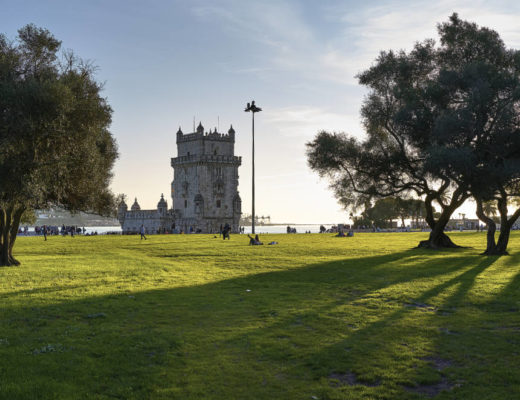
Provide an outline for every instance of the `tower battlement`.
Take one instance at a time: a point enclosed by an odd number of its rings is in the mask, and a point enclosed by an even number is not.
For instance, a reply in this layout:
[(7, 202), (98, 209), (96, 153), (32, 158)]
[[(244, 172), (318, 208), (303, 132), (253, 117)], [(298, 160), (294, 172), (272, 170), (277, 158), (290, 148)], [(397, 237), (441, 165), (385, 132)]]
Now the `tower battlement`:
[(227, 142), (235, 143), (235, 132), (232, 126), (230, 128), (227, 133), (221, 133), (217, 132), (216, 128), (212, 131), (210, 130), (205, 133), (204, 128), (200, 122), (195, 132), (189, 133), (183, 133), (180, 127), (176, 135), (177, 143), (201, 140), (207, 140)]

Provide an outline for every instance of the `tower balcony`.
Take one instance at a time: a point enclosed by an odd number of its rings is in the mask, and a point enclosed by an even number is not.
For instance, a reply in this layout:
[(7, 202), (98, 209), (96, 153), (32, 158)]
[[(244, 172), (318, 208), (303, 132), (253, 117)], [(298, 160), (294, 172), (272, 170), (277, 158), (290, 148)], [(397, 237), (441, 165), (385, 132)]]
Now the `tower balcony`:
[(203, 163), (228, 164), (237, 165), (241, 165), (241, 156), (219, 155), (201, 154), (203, 155), (192, 155), (182, 156), (171, 158), (171, 166), (173, 167), (181, 165)]

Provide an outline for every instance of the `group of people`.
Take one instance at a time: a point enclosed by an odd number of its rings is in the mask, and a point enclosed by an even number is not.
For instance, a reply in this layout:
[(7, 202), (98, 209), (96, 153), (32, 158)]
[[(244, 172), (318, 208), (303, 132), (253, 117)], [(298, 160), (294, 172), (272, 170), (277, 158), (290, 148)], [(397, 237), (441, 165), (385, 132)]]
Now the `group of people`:
[(297, 233), (297, 232), (296, 228), (292, 228), (291, 226), (287, 226), (286, 230), (288, 234), (291, 233), (295, 233), (293, 234)]
[[(83, 234), (86, 236), (91, 236), (86, 232), (86, 228), (84, 226), (83, 228), (75, 226), (66, 226), (63, 224), (61, 228), (57, 226), (49, 226), (45, 225), (41, 226), (35, 226), (34, 230), (36, 235), (40, 236), (41, 234), (47, 241), (47, 236), (51, 236), (58, 235), (66, 236), (70, 235), (72, 237), (79, 234)], [(25, 226), (23, 233), (27, 235), (29, 230)], [(93, 235), (97, 235), (97, 231), (91, 234)]]

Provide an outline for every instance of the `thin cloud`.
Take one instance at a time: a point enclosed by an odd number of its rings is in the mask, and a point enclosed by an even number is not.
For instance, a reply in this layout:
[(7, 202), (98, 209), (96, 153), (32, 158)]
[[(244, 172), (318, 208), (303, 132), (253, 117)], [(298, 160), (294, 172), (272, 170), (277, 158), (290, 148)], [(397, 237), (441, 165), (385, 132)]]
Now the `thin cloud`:
[(363, 129), (360, 122), (359, 117), (353, 114), (338, 114), (318, 107), (304, 106), (290, 107), (267, 111), (264, 116), (265, 122), (276, 128), (281, 135), (292, 138), (301, 136), (302, 140), (307, 140), (312, 137), (320, 130), (349, 132), (347, 133), (360, 137), (363, 135)]
[(234, 34), (242, 36), (256, 46), (260, 56), (254, 61), (263, 60), (262, 65), (248, 66), (235, 66), (235, 72), (255, 74), (265, 80), (267, 71), (274, 77), (276, 71), (292, 72), (307, 80), (331, 81), (344, 85), (357, 85), (356, 75), (370, 66), (382, 50), (411, 49), (415, 42), (437, 37), (436, 28), (437, 23), (446, 21), (453, 12), (458, 12), (460, 17), (497, 30), (509, 47), (520, 47), (520, 32), (518, 28), (519, 6), (502, 5), (481, 0), (398, 2), (393, 1), (374, 6), (354, 9), (341, 4), (322, 8), (328, 12), (328, 20), (339, 29), (326, 40), (319, 34), (320, 26), (304, 20), (298, 3), (290, 1), (247, 2), (227, 0), (217, 6), (204, 4), (193, 7), (193, 13), (204, 22), (217, 21)]

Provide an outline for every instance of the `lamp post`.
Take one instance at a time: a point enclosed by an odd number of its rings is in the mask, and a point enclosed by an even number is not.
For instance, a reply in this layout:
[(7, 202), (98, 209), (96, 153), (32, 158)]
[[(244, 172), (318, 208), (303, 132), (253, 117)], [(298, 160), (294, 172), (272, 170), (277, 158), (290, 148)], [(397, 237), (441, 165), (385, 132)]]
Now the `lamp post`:
[(244, 111), (252, 113), (252, 234), (256, 233), (255, 232), (255, 167), (254, 156), (255, 152), (254, 139), (254, 114), (263, 110), (256, 106), (254, 99), (251, 103), (247, 103), (247, 105)]

